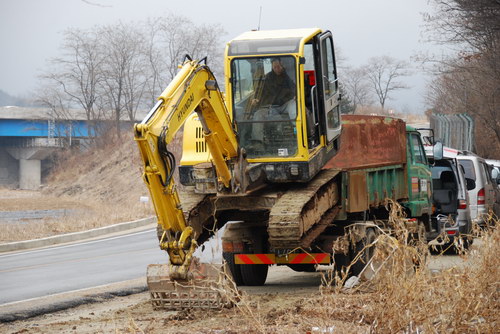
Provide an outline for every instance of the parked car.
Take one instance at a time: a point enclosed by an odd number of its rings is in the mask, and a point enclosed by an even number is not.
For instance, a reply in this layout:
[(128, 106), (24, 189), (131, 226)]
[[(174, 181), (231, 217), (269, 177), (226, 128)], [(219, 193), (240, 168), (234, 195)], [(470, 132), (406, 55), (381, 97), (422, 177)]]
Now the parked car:
[(494, 183), (496, 182), (498, 188), (500, 188), (500, 160), (485, 159), (486, 163), (492, 166), (492, 179)]
[(495, 201), (493, 209), (494, 214), (495, 214), (497, 219), (499, 219), (500, 217), (500, 160), (496, 160), (486, 159), (488, 166), (495, 193)]
[(492, 183), (490, 168), (485, 159), (470, 152), (464, 151), (460, 151), (457, 157), (460, 164), (464, 169), (466, 178), (473, 180), (475, 184), (473, 188), (469, 190), (471, 217), (473, 221), (475, 220), (480, 225), (484, 225), (494, 209), (496, 200), (496, 190), (497, 186)]
[(463, 246), (467, 248), (472, 241), (472, 222), (468, 189), (475, 186), (474, 181), (466, 179), (464, 171), (456, 158), (458, 151), (450, 154), (450, 149), (445, 147), (443, 150), (443, 155), (442, 159), (436, 159), (427, 151), (431, 165), (433, 183), (432, 188), (434, 210), (431, 219), (431, 228), (427, 235), (427, 240), (433, 244), (444, 244), (447, 240), (441, 237), (446, 234), (450, 243), (454, 242), (456, 237), (463, 240)]

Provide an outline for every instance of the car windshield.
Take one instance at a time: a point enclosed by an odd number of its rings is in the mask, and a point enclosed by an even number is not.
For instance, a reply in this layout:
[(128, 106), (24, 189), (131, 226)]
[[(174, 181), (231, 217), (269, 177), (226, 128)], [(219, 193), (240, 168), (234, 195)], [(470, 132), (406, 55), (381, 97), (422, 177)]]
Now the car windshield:
[(276, 156), (281, 157), (294, 156), (297, 151), (297, 143), (296, 118), (297, 114), (296, 95), (296, 82), (295, 59), (291, 56), (273, 57), (259, 57), (234, 59), (231, 64), (232, 91), (234, 119), (237, 126), (241, 147), (245, 149), (249, 158), (254, 158)]

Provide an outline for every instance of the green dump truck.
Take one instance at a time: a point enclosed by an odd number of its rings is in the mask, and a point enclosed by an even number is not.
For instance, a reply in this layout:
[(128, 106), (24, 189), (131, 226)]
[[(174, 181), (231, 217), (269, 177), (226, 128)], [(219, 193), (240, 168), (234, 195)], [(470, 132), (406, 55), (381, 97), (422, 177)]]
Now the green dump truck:
[[(265, 283), (269, 265), (286, 265), (297, 271), (314, 271), (317, 264), (335, 264), (338, 268), (348, 265), (365, 244), (371, 243), (375, 238), (378, 230), (375, 225), (383, 225), (389, 218), (388, 201), (392, 200), (402, 205), (406, 214), (408, 227), (423, 238), (429, 225), (432, 207), (432, 180), (424, 149), (418, 131), (408, 126), (400, 119), (377, 116), (355, 115), (344, 115), (342, 119), (342, 131), (338, 153), (324, 166), (322, 171), (311, 182), (304, 184), (299, 183), (266, 188), (251, 195), (235, 199), (231, 197), (217, 199), (217, 219), (224, 223), (229, 220), (222, 238), (223, 256), (227, 263), (235, 282), (239, 285), (261, 285)], [(349, 252), (334, 252), (334, 242), (354, 229), (356, 237), (349, 246)], [(351, 267), (352, 274), (358, 275), (364, 265), (361, 261)], [(362, 254), (366, 263), (371, 253)]]

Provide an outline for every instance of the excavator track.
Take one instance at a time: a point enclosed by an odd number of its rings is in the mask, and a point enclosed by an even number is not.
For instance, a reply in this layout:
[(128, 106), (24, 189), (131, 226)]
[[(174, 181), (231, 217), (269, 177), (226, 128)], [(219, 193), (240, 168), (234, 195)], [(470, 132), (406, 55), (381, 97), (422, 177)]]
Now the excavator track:
[(323, 215), (333, 208), (337, 203), (339, 199), (338, 189), (335, 177), (340, 171), (333, 169), (321, 171), (312, 181), (304, 185), (290, 187), (281, 197), (277, 199), (274, 205), (271, 209), (268, 227), (269, 241), (270, 248), (273, 250), (280, 249), (292, 249), (305, 246), (301, 241), (314, 225), (320, 222)]

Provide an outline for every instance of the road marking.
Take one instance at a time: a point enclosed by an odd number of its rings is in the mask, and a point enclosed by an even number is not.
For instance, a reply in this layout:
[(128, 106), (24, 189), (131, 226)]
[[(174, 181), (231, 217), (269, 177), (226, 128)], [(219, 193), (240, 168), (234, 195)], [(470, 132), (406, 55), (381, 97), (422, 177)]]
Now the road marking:
[(118, 284), (127, 282), (143, 278), (144, 278), (145, 281), (146, 276), (143, 276), (136, 279), (120, 281), (91, 287), (79, 289), (67, 291), (44, 296), (27, 299), (1, 304), (0, 303), (0, 307), (8, 306), (20, 303), (26, 302), (30, 302), (35, 301), (39, 299), (49, 298), (56, 297), (61, 295), (75, 293), (84, 291), (89, 290), (103, 288), (111, 286)]
[(144, 231), (136, 232), (131, 234), (127, 234), (119, 236), (106, 238), (102, 239), (84, 242), (76, 242), (70, 245), (58, 246), (49, 246), (46, 248), (29, 251), (22, 251), (12, 254), (0, 255), (0, 258), (10, 257), (41, 252), (52, 250), (56, 250), (66, 248), (96, 243), (122, 238), (133, 236), (150, 232), (155, 231), (155, 228), (149, 229)]

